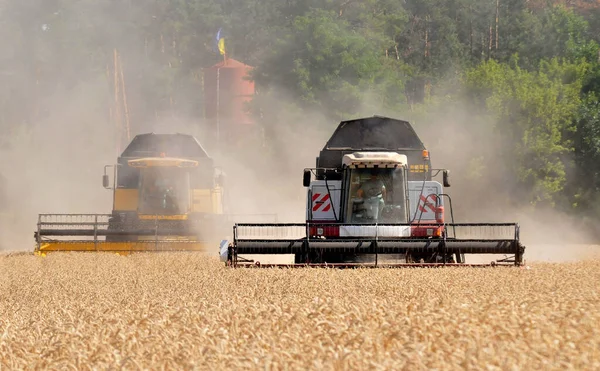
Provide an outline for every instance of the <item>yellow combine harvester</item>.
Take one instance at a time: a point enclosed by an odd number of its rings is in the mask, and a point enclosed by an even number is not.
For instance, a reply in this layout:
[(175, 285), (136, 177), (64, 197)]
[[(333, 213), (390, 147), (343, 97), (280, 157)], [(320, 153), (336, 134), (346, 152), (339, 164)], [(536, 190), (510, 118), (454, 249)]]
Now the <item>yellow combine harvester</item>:
[[(227, 217), (224, 213), (223, 186), (224, 177), (194, 136), (179, 134), (158, 134), (150, 133), (136, 136), (118, 159), (117, 164), (104, 166), (103, 186), (113, 191), (113, 210), (111, 214), (39, 214), (37, 230), (34, 234), (36, 241), (35, 253), (39, 255), (59, 251), (104, 251), (122, 254), (147, 251), (205, 251), (207, 246), (216, 246), (230, 230)], [(114, 175), (112, 187), (107, 172), (111, 167)]]

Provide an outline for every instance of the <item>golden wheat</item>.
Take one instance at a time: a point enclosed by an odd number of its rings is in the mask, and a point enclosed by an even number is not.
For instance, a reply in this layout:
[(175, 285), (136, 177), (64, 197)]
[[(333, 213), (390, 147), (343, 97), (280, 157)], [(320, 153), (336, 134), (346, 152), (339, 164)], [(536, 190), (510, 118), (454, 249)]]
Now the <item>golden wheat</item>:
[(180, 253), (122, 257), (104, 254), (57, 254), (42, 258), (30, 256), (0, 256), (0, 368), (90, 369), (120, 367), (127, 369), (168, 368), (229, 369), (238, 368), (285, 369), (475, 369), (479, 370), (548, 369), (600, 369), (600, 260), (561, 264), (536, 264), (530, 268), (479, 268), (346, 270), (324, 269), (227, 269), (212, 256)]

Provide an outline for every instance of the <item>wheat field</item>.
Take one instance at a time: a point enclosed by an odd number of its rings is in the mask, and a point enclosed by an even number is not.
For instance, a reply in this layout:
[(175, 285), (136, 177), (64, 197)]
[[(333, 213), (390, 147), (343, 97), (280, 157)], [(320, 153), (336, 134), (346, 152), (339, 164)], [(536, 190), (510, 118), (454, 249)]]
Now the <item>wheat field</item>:
[(441, 369), (494, 370), (543, 369), (600, 369), (600, 260), (561, 263), (539, 263), (521, 268), (368, 269), (348, 270), (322, 269), (228, 269), (213, 256), (185, 253), (122, 256), (107, 254), (57, 254), (44, 257), (0, 255), (0, 369), (209, 369), (388, 369), (403, 370)]

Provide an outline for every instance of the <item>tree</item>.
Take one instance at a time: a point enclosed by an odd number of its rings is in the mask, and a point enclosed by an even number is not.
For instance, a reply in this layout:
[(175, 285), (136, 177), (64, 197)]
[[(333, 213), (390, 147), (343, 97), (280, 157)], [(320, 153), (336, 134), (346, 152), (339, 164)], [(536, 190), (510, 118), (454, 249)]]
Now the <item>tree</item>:
[(510, 65), (489, 61), (468, 72), (466, 80), (471, 96), (485, 106), (496, 122), (495, 129), (498, 136), (497, 147), (497, 154), (506, 160), (508, 175), (516, 180), (509, 192), (519, 200), (528, 199), (534, 204), (541, 201), (553, 204), (557, 195), (563, 190), (566, 180), (564, 155), (573, 151), (573, 144), (565, 134), (575, 130), (573, 118), (579, 108), (583, 77), (589, 67), (586, 62), (575, 64), (554, 59), (540, 62), (538, 70), (534, 72), (529, 72), (518, 67), (518, 61), (516, 57)]
[(281, 38), (263, 64), (257, 67), (254, 77), (262, 94), (268, 94), (270, 90), (284, 87), (291, 92), (291, 96), (303, 109), (316, 110), (334, 120), (355, 113), (361, 102), (362, 98), (368, 94), (379, 94), (376, 85), (384, 73), (382, 66), (382, 40), (366, 38), (359, 30), (354, 30), (346, 20), (339, 18), (333, 11), (315, 10), (306, 16), (297, 16), (290, 30)]

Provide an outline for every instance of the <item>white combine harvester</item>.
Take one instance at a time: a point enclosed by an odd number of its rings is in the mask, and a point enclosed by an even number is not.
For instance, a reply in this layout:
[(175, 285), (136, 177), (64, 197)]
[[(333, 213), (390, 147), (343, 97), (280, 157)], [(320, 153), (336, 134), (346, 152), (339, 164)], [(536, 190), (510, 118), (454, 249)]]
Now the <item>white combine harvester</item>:
[[(234, 225), (233, 241), (223, 241), (220, 248), (221, 260), (232, 266), (246, 265), (259, 266), (288, 265), (303, 266), (431, 266), (466, 265), (465, 254), (496, 254), (511, 255), (487, 264), (470, 264), (475, 265), (522, 265), (525, 247), (519, 242), (519, 225), (515, 223), (454, 223), (451, 199), (444, 191), (444, 187), (449, 187), (449, 171), (441, 169), (432, 169), (429, 153), (408, 122), (384, 117), (373, 117), (341, 122), (317, 158), (316, 168), (304, 170), (303, 184), (307, 188), (306, 223), (239, 223)], [(256, 259), (245, 259), (241, 256), (256, 255), (289, 254), (294, 256), (294, 264), (262, 264)], [(441, 171), (444, 185), (433, 179)], [(446, 221), (445, 200), (450, 212), (450, 222)]]

